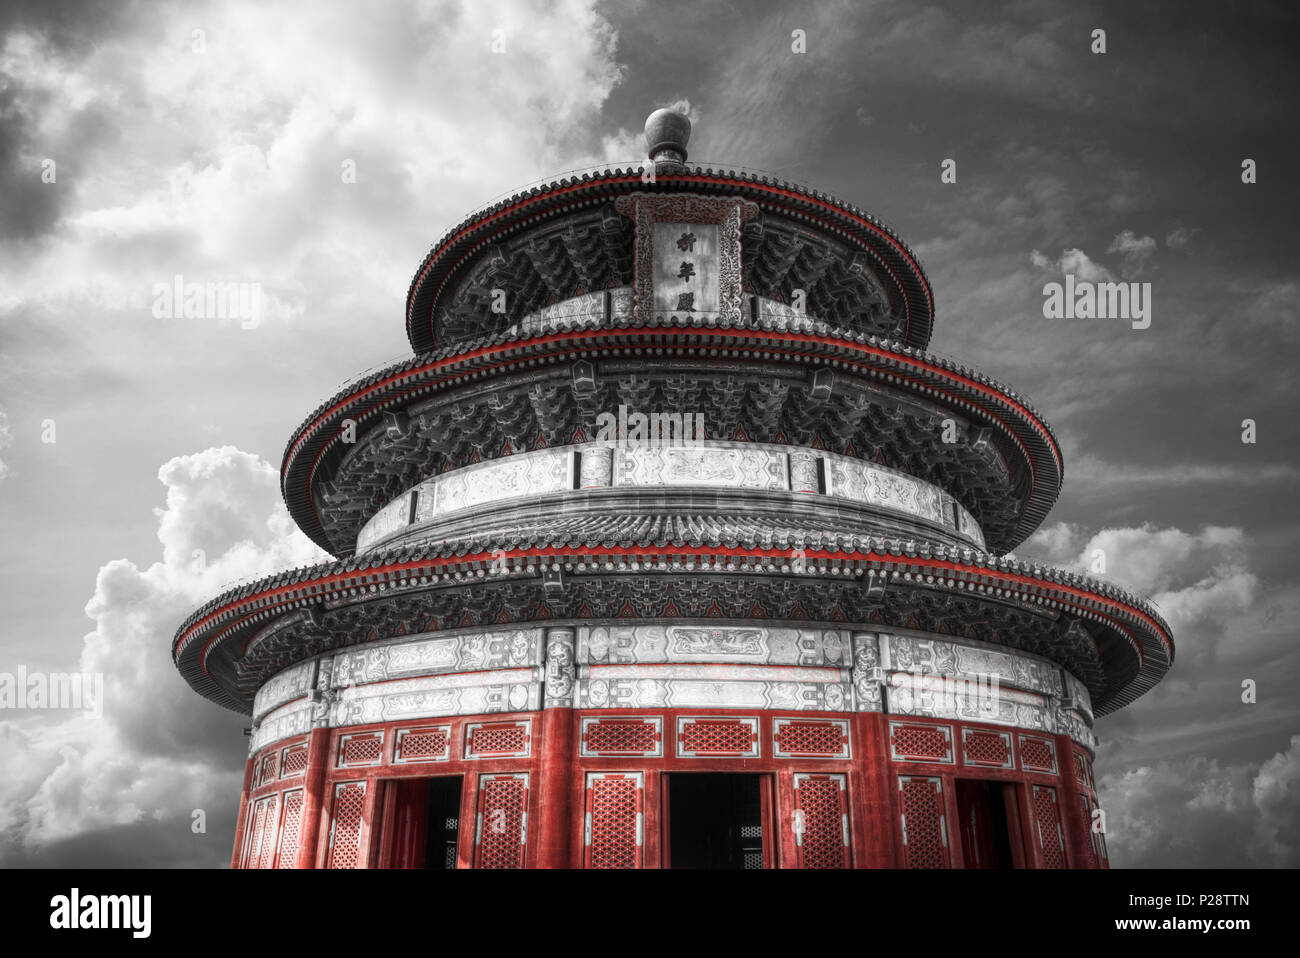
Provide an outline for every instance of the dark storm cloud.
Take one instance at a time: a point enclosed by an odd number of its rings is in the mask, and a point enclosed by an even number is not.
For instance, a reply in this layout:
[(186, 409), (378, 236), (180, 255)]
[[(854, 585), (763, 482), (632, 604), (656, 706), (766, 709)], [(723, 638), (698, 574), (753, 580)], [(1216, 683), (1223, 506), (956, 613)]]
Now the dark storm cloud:
[(0, 844), (0, 859), (10, 868), (219, 868), (229, 867), (238, 802), (229, 802), (230, 789), (239, 789), (239, 779), (214, 782), (214, 793), (223, 799), (223, 805), (206, 811), (205, 833), (197, 834), (192, 830), (193, 814), (184, 813), (122, 825), (88, 830), (78, 835), (53, 841), (36, 848), (18, 846), (6, 849)]
[(97, 43), (103, 36), (114, 33), (137, 4), (127, 2), (117, 3), (89, 2), (85, 0), (7, 0), (0, 8), (0, 38), (19, 29), (33, 32), (48, 40), (55, 49), (74, 55), (82, 54)]
[[(56, 92), (29, 83), (0, 69), (0, 240), (31, 240), (53, 230), (63, 212), (73, 204), (78, 173), (87, 167), (92, 153), (100, 146), (113, 143), (118, 130), (106, 111), (97, 105), (72, 111), (61, 134), (48, 139), (40, 134), (41, 120), (47, 113), (62, 112), (66, 106)], [(128, 5), (18, 0), (0, 6), (0, 52), (11, 42), (31, 42), (40, 47), (40, 55), (74, 60), (90, 51), (102, 36), (116, 29)], [(54, 161), (54, 183), (43, 180), (46, 160)]]

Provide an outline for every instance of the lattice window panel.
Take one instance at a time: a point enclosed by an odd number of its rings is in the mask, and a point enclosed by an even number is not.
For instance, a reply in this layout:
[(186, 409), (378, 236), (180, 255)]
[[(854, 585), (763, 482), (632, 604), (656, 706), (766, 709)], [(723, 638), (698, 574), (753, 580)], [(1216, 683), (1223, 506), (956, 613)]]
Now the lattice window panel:
[(258, 811), (261, 803), (253, 802), (247, 806), (245, 828), (239, 860), (239, 867), (245, 869), (250, 868), (250, 852), (254, 842), (254, 835), (264, 824), (264, 809), (262, 813), (262, 822), (258, 821)]
[(793, 776), (794, 784), (794, 823), (798, 867), (813, 869), (836, 869), (848, 867), (848, 853), (849, 833), (846, 794), (846, 776), (841, 774), (825, 775), (798, 773)]
[(581, 724), (580, 755), (585, 757), (616, 756), (661, 757), (663, 752), (662, 717), (620, 717), (616, 718), (583, 718)]
[(1088, 829), (1090, 842), (1087, 849), (1088, 867), (1097, 868), (1098, 864), (1099, 853), (1097, 848), (1096, 837), (1091, 831), (1091, 804), (1087, 794), (1080, 794), (1079, 798), (1082, 807), (1084, 827)]
[(486, 869), (523, 869), (527, 830), (528, 773), (503, 775), (483, 775), (480, 779), (478, 811), (475, 842), (476, 846), (475, 867)]
[(962, 760), (965, 765), (1011, 769), (1015, 768), (1011, 733), (962, 728)]
[(1020, 767), (1026, 771), (1038, 771), (1052, 774), (1056, 774), (1058, 768), (1055, 747), (1053, 742), (1047, 739), (1021, 734), (1019, 738)]
[(777, 719), (773, 721), (774, 758), (800, 757), (843, 758), (851, 758), (848, 721), (836, 720)]
[(702, 757), (716, 758), (720, 757), (743, 758), (760, 756), (757, 717), (736, 718), (722, 717), (679, 717), (677, 721), (677, 757), (693, 758)]
[(508, 722), (477, 724), (471, 724), (466, 727), (465, 758), (470, 759), (508, 757), (526, 757), (530, 755), (531, 739), (531, 722), (526, 720), (518, 722)]
[(277, 753), (273, 751), (263, 755), (258, 762), (254, 780), (254, 787), (260, 787), (275, 779), (277, 767)]
[(286, 747), (281, 753), (280, 772), (281, 778), (295, 777), (304, 773), (308, 763), (308, 745), (303, 744)]
[(270, 858), (274, 848), (277, 819), (277, 795), (273, 794), (256, 801), (250, 809), (248, 830), (242, 867), (249, 869), (257, 869), (269, 866)]
[(605, 869), (629, 869), (643, 867), (643, 773), (589, 773), (587, 777), (585, 829), (585, 867)]
[(1060, 869), (1066, 867), (1063, 836), (1055, 790), (1048, 787), (1033, 785), (1032, 796), (1040, 856), (1041, 867), (1051, 869)]
[(297, 789), (284, 792), (282, 818), (278, 848), (274, 867), (278, 869), (294, 868), (300, 848), (301, 834), (301, 820), (304, 801), (303, 790)]
[(935, 777), (899, 776), (899, 783), (905, 868), (951, 868), (949, 843), (944, 806), (942, 779)]
[(1081, 752), (1077, 751), (1073, 751), (1073, 756), (1076, 782), (1090, 789), (1094, 789), (1089, 759)]
[(402, 729), (397, 732), (394, 763), (445, 761), (449, 760), (450, 750), (451, 726), (445, 725)]
[(945, 725), (934, 725), (890, 722), (891, 758), (896, 761), (919, 761), (946, 764), (955, 764), (951, 728)]
[(273, 867), (274, 861), (274, 853), (278, 842), (279, 820), (279, 794), (274, 794), (262, 800), (269, 803), (266, 821), (266, 826), (262, 839), (259, 859), (256, 867), (260, 869), (269, 869)]
[(382, 761), (384, 736), (383, 732), (355, 733), (341, 736), (339, 748), (338, 767), (349, 767), (379, 765)]
[[(1093, 830), (1093, 822), (1089, 814), (1088, 826), (1096, 859), (1099, 867), (1103, 863), (1108, 863), (1108, 852), (1104, 832)], [(1099, 809), (1099, 805), (1093, 801), (1092, 809)], [(1100, 822), (1102, 828), (1106, 827), (1104, 817)]]
[(351, 869), (361, 867), (361, 854), (366, 796), (366, 782), (361, 782), (338, 783), (335, 787), (327, 865), (331, 869)]

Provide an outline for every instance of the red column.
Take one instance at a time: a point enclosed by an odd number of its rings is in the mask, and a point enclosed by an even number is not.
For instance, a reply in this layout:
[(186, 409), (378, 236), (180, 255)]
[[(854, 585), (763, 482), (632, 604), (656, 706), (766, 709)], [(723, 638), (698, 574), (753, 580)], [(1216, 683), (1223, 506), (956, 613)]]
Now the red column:
[(300, 847), (295, 867), (305, 869), (316, 868), (321, 837), (322, 812), (325, 800), (330, 730), (326, 728), (317, 728), (310, 733), (308, 741), (308, 764), (305, 771), (304, 790), (304, 806), (302, 815)]
[(851, 816), (856, 867), (881, 868), (901, 867), (902, 861), (895, 840), (896, 824), (894, 802), (895, 781), (889, 753), (887, 720), (882, 712), (861, 712), (856, 717), (856, 739), (859, 747), (858, 758), (857, 792)]
[(240, 857), (245, 833), (249, 795), (254, 765), (254, 756), (250, 756), (246, 763), (240, 800), (230, 868), (235, 869), (241, 867)]
[(1090, 816), (1084, 814), (1081, 799), (1083, 793), (1078, 784), (1075, 771), (1074, 756), (1075, 747), (1067, 734), (1057, 734), (1055, 738), (1057, 751), (1060, 758), (1061, 786), (1059, 793), (1061, 798), (1060, 809), (1062, 828), (1065, 836), (1069, 867), (1075, 868), (1088, 867), (1092, 861), (1091, 832)]
[(574, 752), (574, 713), (572, 708), (545, 708), (541, 715), (542, 739), (538, 769), (538, 818), (536, 866), (542, 868), (567, 868), (574, 864), (570, 847), (573, 756)]

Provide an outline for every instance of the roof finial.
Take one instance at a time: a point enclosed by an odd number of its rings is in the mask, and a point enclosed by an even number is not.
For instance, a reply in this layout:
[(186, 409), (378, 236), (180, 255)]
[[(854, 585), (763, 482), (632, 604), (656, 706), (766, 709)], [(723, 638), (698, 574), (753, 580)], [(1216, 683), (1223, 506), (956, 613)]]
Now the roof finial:
[(649, 158), (656, 162), (668, 162), (683, 163), (687, 156), (687, 146), (691, 132), (691, 121), (682, 113), (667, 107), (655, 111), (647, 118), (644, 129)]

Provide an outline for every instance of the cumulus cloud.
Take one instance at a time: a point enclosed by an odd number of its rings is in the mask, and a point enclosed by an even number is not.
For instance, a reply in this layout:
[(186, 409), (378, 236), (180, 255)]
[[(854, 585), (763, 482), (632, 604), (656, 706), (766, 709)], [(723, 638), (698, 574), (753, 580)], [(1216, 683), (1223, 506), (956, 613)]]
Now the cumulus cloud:
[(1020, 551), (1024, 554), (1092, 576), (1111, 579), (1135, 591), (1150, 595), (1183, 591), (1190, 587), (1207, 586), (1246, 568), (1246, 538), (1242, 529), (1207, 525), (1199, 532), (1191, 533), (1175, 528), (1157, 528), (1150, 524), (1134, 527), (1105, 528), (1090, 535), (1081, 525), (1059, 522), (1041, 528), (1026, 540)]
[(1077, 280), (1088, 282), (1104, 282), (1113, 280), (1111, 272), (1104, 266), (1096, 262), (1082, 250), (1077, 248), (1065, 249), (1059, 259), (1053, 260), (1036, 249), (1031, 252), (1030, 261), (1035, 268), (1044, 271), (1065, 274), (1073, 274)]
[(1300, 735), (1291, 737), (1288, 749), (1259, 764), (1224, 763), (1201, 757), (1159, 763), (1116, 774), (1103, 774), (1098, 783), (1099, 799), (1107, 813), (1108, 845), (1116, 867), (1180, 867), (1213, 861), (1218, 867), (1297, 867), (1300, 863)]
[(1195, 235), (1200, 229), (1178, 226), (1168, 232), (1165, 239), (1166, 246), (1172, 249), (1186, 249), (1191, 246)]
[[(1150, 525), (1089, 530), (1080, 525), (1060, 522), (1039, 529), (1021, 548), (1022, 555), (1105, 579), (1152, 599), (1171, 627), (1177, 652), (1174, 668), (1156, 689), (1115, 715), (1099, 720), (1099, 794), (1108, 818), (1108, 841), (1114, 865), (1152, 867), (1206, 864), (1245, 866), (1296, 865), (1300, 841), (1300, 735), (1290, 738), (1289, 746), (1264, 762), (1226, 761), (1206, 754), (1225, 742), (1256, 743), (1255, 749), (1278, 748), (1278, 728), (1288, 726), (1283, 711), (1296, 678), (1289, 626), (1300, 606), (1296, 590), (1263, 581), (1252, 557), (1252, 540), (1242, 528), (1208, 525), (1196, 531)], [(1242, 681), (1257, 679), (1259, 702), (1250, 705), (1242, 700)]]
[[(96, 626), (86, 637), (77, 670), (103, 676), (104, 704), (102, 717), (73, 712), (46, 722), (28, 713), (0, 725), (0, 857), (26, 863), (39, 863), (43, 847), (102, 841), (115, 830), (154, 823), (159, 845), (175, 858), (155, 862), (144, 847), (120, 862), (218, 864), (228, 852), (245, 742), (239, 730), (247, 719), (202, 702), (178, 676), (168, 654), (175, 629), (196, 606), (236, 581), (323, 559), (321, 551), (293, 527), (280, 498), (276, 470), (259, 457), (228, 446), (170, 459), (157, 473), (166, 490), (166, 505), (156, 511), (161, 558), (143, 568), (124, 558), (103, 564), (86, 610)], [(198, 807), (212, 814), (208, 836), (190, 843), (175, 841), (176, 833), (189, 835), (190, 812)]]
[[(451, 224), (474, 203), (547, 172), (599, 159), (587, 129), (622, 74), (613, 57), (616, 33), (588, 0), (550, 4), (385, 5), (360, 16), (349, 4), (328, 2), (291, 6), (210, 2), (175, 11), (129, 10), (88, 49), (67, 49), (49, 32), (19, 22), (0, 42), (0, 74), (5, 77), (4, 115), (24, 152), (20, 174), (28, 181), (45, 157), (57, 161), (58, 182), (34, 187), (22, 245), (0, 259), (0, 285), (9, 306), (77, 302), (113, 310), (148, 310), (154, 285), (181, 273), (187, 282), (260, 282), (268, 316), (289, 322), (299, 317), (309, 301), (345, 302), (362, 288), (405, 289), (410, 248), (428, 244), (429, 222)], [(320, 280), (304, 287), (307, 270)], [(408, 255), (384, 255), (391, 245)]]
[(1107, 249), (1108, 253), (1117, 254), (1122, 258), (1121, 273), (1126, 279), (1139, 275), (1147, 262), (1155, 253), (1157, 246), (1156, 240), (1149, 236), (1139, 236), (1131, 230), (1125, 230), (1116, 235)]

